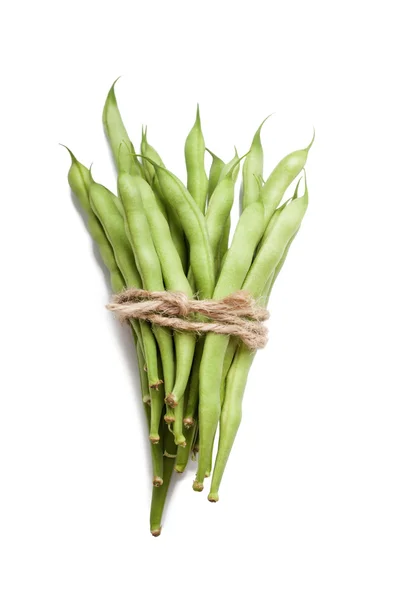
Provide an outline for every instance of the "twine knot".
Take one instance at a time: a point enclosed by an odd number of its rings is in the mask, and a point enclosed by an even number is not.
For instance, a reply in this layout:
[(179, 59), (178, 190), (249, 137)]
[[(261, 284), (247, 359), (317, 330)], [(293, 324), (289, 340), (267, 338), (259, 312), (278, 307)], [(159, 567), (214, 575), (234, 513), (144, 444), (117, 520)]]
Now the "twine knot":
[(118, 319), (122, 322), (132, 319), (141, 319), (163, 327), (169, 327), (175, 330), (202, 334), (209, 332), (224, 335), (237, 336), (250, 350), (256, 350), (264, 347), (268, 339), (268, 331), (263, 322), (269, 318), (269, 312), (257, 304), (250, 294), (244, 291), (238, 291), (219, 300), (205, 300), (191, 299), (184, 292), (158, 291), (153, 292), (141, 289), (130, 288), (112, 297), (111, 303), (106, 308), (115, 313)]

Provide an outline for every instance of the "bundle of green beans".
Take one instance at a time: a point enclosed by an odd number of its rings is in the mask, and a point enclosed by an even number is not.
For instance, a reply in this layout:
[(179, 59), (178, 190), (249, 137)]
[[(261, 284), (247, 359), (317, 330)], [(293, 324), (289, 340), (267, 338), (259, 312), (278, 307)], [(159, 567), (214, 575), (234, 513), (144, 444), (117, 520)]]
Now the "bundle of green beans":
[[(283, 202), (286, 191), (304, 170), (311, 143), (306, 148), (292, 152), (283, 158), (264, 182), (263, 177), (263, 151), (260, 135), (264, 121), (254, 135), (249, 152), (240, 160), (237, 154), (227, 163), (206, 148), (198, 108), (194, 125), (187, 137), (184, 149), (187, 173), (186, 186), (166, 168), (159, 154), (148, 142), (147, 131), (143, 129), (140, 152), (136, 152), (123, 123), (116, 100), (114, 84), (108, 93), (103, 112), (103, 122), (118, 172), (118, 196), (93, 180), (91, 172), (70, 153), (72, 161), (68, 176), (70, 186), (87, 216), (88, 229), (110, 274), (112, 292), (118, 293), (130, 287), (154, 291), (179, 291), (191, 298), (218, 300), (239, 290), (245, 290), (263, 306), (267, 306), (272, 288), (300, 226), (309, 202), (305, 174), (303, 178), (304, 193), (299, 195), (299, 183), (290, 199)], [(214, 333), (201, 336), (153, 325), (143, 320), (130, 320), (132, 334), (137, 353), (143, 403), (149, 429), (153, 476), (150, 528), (154, 536), (160, 535), (162, 514), (173, 471), (184, 473), (190, 456), (199, 458), (193, 490), (202, 492), (205, 478), (211, 476), (210, 502), (218, 502), (220, 485), (242, 416), (242, 400), (249, 371), (255, 354), (236, 338)], [(243, 159), (240, 218), (232, 237), (230, 217), (241, 160)], [(208, 176), (204, 167), (206, 150), (212, 156), (212, 162)], [(219, 437), (216, 458), (212, 464), (214, 441), (219, 425)]]

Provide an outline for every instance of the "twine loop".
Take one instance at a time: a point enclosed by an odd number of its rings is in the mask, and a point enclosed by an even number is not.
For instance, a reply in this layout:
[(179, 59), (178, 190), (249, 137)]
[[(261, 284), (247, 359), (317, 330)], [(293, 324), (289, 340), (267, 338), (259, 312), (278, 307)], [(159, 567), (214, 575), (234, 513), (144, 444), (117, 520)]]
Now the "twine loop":
[(158, 291), (153, 292), (141, 289), (131, 288), (113, 296), (111, 301), (106, 308), (115, 313), (118, 319), (122, 322), (132, 319), (141, 319), (163, 327), (169, 327), (175, 330), (202, 334), (209, 332), (224, 335), (237, 336), (250, 350), (256, 350), (264, 347), (268, 339), (268, 331), (263, 322), (269, 318), (269, 312), (257, 304), (250, 294), (244, 291), (238, 291), (219, 300), (205, 300), (191, 299), (184, 292)]

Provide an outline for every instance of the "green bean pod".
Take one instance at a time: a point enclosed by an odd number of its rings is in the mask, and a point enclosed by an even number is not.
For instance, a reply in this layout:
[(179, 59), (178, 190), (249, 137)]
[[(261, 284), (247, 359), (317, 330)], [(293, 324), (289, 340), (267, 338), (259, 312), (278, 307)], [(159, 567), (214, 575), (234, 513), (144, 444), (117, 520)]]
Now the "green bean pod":
[(238, 340), (232, 337), (229, 341), (225, 354), (222, 372), (222, 375), (220, 391), (220, 396), (221, 406), (223, 406), (225, 398), (226, 385), (226, 381), (228, 373), (233, 361), (238, 345)]
[(190, 194), (200, 209), (203, 214), (205, 214), (207, 194), (208, 192), (208, 178), (204, 167), (205, 145), (203, 134), (201, 128), (201, 123), (200, 119), (199, 106), (197, 105), (196, 119), (193, 127), (189, 133), (185, 143), (185, 158), (187, 173), (187, 188)]
[(279, 213), (277, 220), (269, 235), (258, 251), (251, 268), (247, 276), (242, 289), (247, 290), (255, 298), (259, 297), (263, 292), (266, 283), (277, 267), (281, 259), (288, 244), (299, 228), (308, 205), (308, 191), (306, 184), (304, 195), (293, 200)]
[[(160, 441), (160, 427), (162, 419), (162, 416), (165, 404), (164, 403), (165, 392), (163, 383), (162, 382), (156, 387), (154, 386), (150, 388), (150, 409), (151, 407), (150, 416), (150, 422), (149, 439), (153, 445), (158, 445)], [(162, 372), (162, 364), (158, 364), (159, 372)]]
[[(148, 423), (149, 431), (151, 426), (151, 408), (150, 393), (147, 376), (144, 370), (144, 356), (139, 346), (138, 345), (137, 350), (139, 373), (141, 385), (142, 396), (146, 417)], [(156, 488), (163, 484), (163, 453), (161, 444), (151, 444), (151, 452), (153, 476), (153, 484)]]
[[(249, 371), (255, 354), (242, 344), (236, 354), (228, 374), (224, 401), (220, 421), (220, 433), (218, 449), (210, 491), (208, 498), (211, 502), (217, 502), (219, 498), (219, 489), (226, 466), (242, 418), (242, 401)], [(298, 231), (308, 203), (308, 193), (306, 187), (304, 196), (298, 199), (296, 210), (289, 214), (288, 207), (281, 210), (275, 221), (275, 227), (270, 230), (269, 240), (273, 242), (282, 236), (284, 248), (275, 267), (271, 268), (267, 262), (259, 263), (253, 276), (247, 283), (247, 289), (256, 295), (261, 286), (256, 287), (255, 281), (258, 274), (265, 282), (265, 273), (268, 278), (262, 293), (262, 304), (267, 305), (273, 285), (285, 261), (291, 245)], [(298, 186), (297, 186), (293, 202), (296, 202)], [(268, 251), (264, 248), (265, 257)], [(275, 235), (273, 237), (273, 231), (276, 227)], [(285, 222), (283, 222), (283, 216), (285, 216)]]
[(216, 270), (218, 275), (220, 274), (223, 264), (224, 259), (229, 248), (229, 244), (231, 224), (231, 218), (229, 214), (223, 227), (222, 233), (220, 241), (218, 248), (216, 260)]
[(199, 381), (200, 367), (206, 336), (201, 336), (196, 345), (193, 363), (189, 381), (188, 397), (183, 421), (184, 426), (187, 430), (194, 426), (195, 416), (197, 414), (199, 395)]
[[(157, 253), (160, 264), (164, 282), (168, 290), (182, 292), (190, 298), (193, 294), (191, 287), (183, 271), (179, 256), (172, 240), (167, 222), (159, 210), (152, 189), (143, 179), (136, 177), (131, 177), (131, 185), (141, 197), (155, 249)], [(196, 337), (194, 334), (175, 332), (174, 336), (176, 352), (176, 372), (174, 386), (170, 393), (166, 398), (166, 402), (172, 406), (177, 406), (183, 397), (188, 381), (192, 364), (196, 341)], [(185, 441), (180, 437), (179, 445)]]
[(234, 147), (235, 153), (232, 159), (221, 168), (220, 174), (219, 181), (222, 181), (231, 170), (234, 165), (236, 165), (232, 172), (232, 177), (235, 184), (239, 174), (240, 168), (240, 164), (238, 152), (236, 147)]
[(166, 409), (164, 417), (164, 421), (168, 424), (171, 424), (175, 422), (175, 415), (174, 408), (172, 407), (168, 404), (166, 404)]
[(137, 357), (138, 355), (138, 365), (140, 381), (142, 394), (142, 400), (144, 404), (151, 405), (151, 399), (149, 387), (148, 378), (146, 372), (146, 368), (144, 356), (143, 351), (138, 347)]
[(79, 162), (70, 150), (66, 148), (70, 154), (71, 160), (71, 165), (68, 175), (68, 182), (73, 192), (87, 216), (87, 226), (90, 234), (97, 246), (103, 261), (110, 274), (111, 284), (112, 289), (115, 293), (123, 290), (125, 283), (114, 257), (114, 253), (101, 224), (94, 213), (90, 205), (89, 190), (93, 180), (89, 169)]
[[(112, 246), (100, 221), (93, 210), (90, 201), (90, 190), (94, 191), (95, 198), (98, 193), (108, 196), (108, 203), (112, 200), (116, 209), (119, 205), (114, 195), (100, 185), (100, 189), (91, 186), (96, 186), (88, 169), (78, 162), (70, 150), (72, 162), (68, 177), (71, 189), (77, 197), (88, 216), (88, 228), (92, 237), (97, 244), (104, 263), (110, 272), (112, 289), (116, 293), (121, 292), (125, 286), (125, 281), (117, 264)], [(146, 403), (145, 410), (147, 419), (150, 426), (150, 410), (148, 404), (150, 400), (148, 379), (144, 371), (144, 360), (142, 346), (141, 332), (139, 326), (134, 321), (133, 334), (137, 347), (137, 351), (139, 371), (143, 401)], [(162, 452), (159, 447), (152, 445), (153, 485), (157, 486), (162, 484), (162, 469), (163, 465)]]
[(160, 186), (161, 192), (163, 197), (173, 211), (175, 211), (181, 221), (182, 227), (189, 244), (190, 250), (190, 261), (198, 293), (201, 298), (211, 298), (214, 289), (215, 277), (214, 263), (204, 216), (185, 187), (179, 179), (166, 169), (151, 161), (156, 171), (156, 177)]
[(163, 485), (159, 487), (153, 487), (150, 515), (150, 529), (151, 533), (154, 537), (158, 537), (161, 533), (162, 525), (162, 517), (171, 479), (174, 469), (176, 451), (176, 447), (174, 443), (174, 439), (172, 435), (168, 430), (167, 425), (164, 428), (164, 447), (163, 470)]
[(294, 234), (288, 243), (286, 247), (278, 265), (275, 269), (272, 276), (270, 277), (269, 284), (264, 291), (263, 296), (265, 295), (265, 305), (268, 305), (269, 298), (274, 284), (278, 276), (285, 261), (291, 246), (299, 230), (299, 228)]
[(141, 175), (142, 171), (142, 167), (135, 155), (135, 150), (130, 140), (121, 117), (115, 94), (115, 88), (116, 80), (111, 87), (108, 93), (103, 110), (103, 124), (114, 158), (118, 172), (128, 172), (126, 173)]
[[(92, 208), (97, 217), (101, 223), (105, 233), (112, 247), (117, 265), (125, 280), (125, 284), (129, 287), (141, 288), (142, 284), (140, 275), (136, 267), (135, 259), (125, 231), (125, 223), (115, 204), (111, 193), (99, 184), (93, 183), (90, 188), (90, 200)], [(142, 339), (149, 380), (150, 388), (156, 387), (162, 383), (158, 375), (157, 356), (157, 349), (153, 334), (149, 325), (142, 320), (139, 325)], [(132, 324), (136, 327), (135, 320)]]
[[(220, 421), (220, 431), (218, 447), (210, 490), (208, 497), (210, 502), (217, 502), (219, 499), (219, 489), (224, 472), (241, 422), (242, 414), (242, 402), (249, 372), (256, 353), (251, 351), (240, 342), (237, 349), (227, 375), (223, 402)], [(264, 288), (263, 296), (260, 300), (260, 304), (266, 306), (268, 291), (271, 287), (272, 275)]]
[(278, 218), (281, 213), (290, 202), (298, 197), (298, 191), (301, 180), (300, 178), (295, 188), (293, 196), (277, 208), (275, 210), (270, 218), (265, 231), (262, 239), (260, 243), (260, 247), (263, 244), (270, 234), (275, 225)]
[(210, 154), (212, 158), (212, 162), (209, 173), (208, 182), (208, 199), (210, 199), (213, 194), (216, 187), (220, 179), (221, 172), (225, 165), (224, 161), (208, 149), (206, 147), (206, 151)]
[(172, 428), (173, 431), (175, 444), (180, 447), (186, 447), (187, 441), (183, 431), (184, 402), (184, 398), (181, 398), (174, 410), (175, 421), (174, 422)]
[[(150, 291), (160, 291), (164, 289), (164, 282), (159, 259), (152, 239), (151, 232), (143, 204), (142, 188), (137, 185), (139, 177), (134, 177), (126, 173), (121, 173), (118, 178), (118, 189), (123, 204), (126, 217), (126, 228), (144, 288)], [(160, 350), (164, 379), (165, 395), (170, 394), (174, 385), (175, 371), (173, 341), (171, 332), (165, 328), (158, 326), (152, 326)], [(157, 416), (161, 419), (161, 412), (157, 404)], [(147, 183), (143, 180), (143, 185), (151, 191)]]
[[(203, 481), (211, 460), (213, 444), (221, 409), (220, 391), (225, 353), (229, 342), (229, 336), (214, 334), (207, 334), (200, 369), (199, 425), (200, 429), (200, 451), (198, 469), (193, 488), (197, 492), (203, 490)], [(261, 203), (257, 202), (250, 205), (243, 211), (237, 226), (231, 247), (228, 252), (214, 294), (214, 299), (219, 299), (241, 288), (251, 266), (255, 249), (263, 233), (263, 218), (264, 210)]]
[(212, 253), (216, 258), (219, 243), (221, 239), (221, 233), (224, 229), (225, 224), (230, 215), (234, 200), (235, 182), (233, 178), (233, 173), (243, 157), (237, 159), (226, 174), (224, 178), (219, 181), (210, 199), (208, 209), (206, 215), (206, 224)]
[(243, 188), (242, 205), (244, 210), (249, 204), (258, 200), (260, 191), (257, 179), (263, 177), (263, 168), (264, 160), (263, 149), (261, 141), (261, 131), (265, 121), (270, 117), (268, 117), (261, 123), (254, 136), (250, 149), (243, 166)]
[[(165, 202), (162, 198), (162, 194), (157, 180), (155, 176), (155, 169), (152, 163), (148, 160), (144, 160), (143, 164), (147, 182), (151, 185), (161, 211), (168, 222), (172, 239), (181, 261), (184, 272), (186, 273), (188, 268), (187, 261), (188, 261), (186, 244), (184, 234), (178, 218), (174, 211), (169, 206), (165, 206)], [(164, 164), (159, 154), (147, 141), (147, 127), (142, 133), (141, 153), (143, 157), (150, 159), (158, 165), (164, 168)]]
[(286, 190), (289, 186), (305, 167), (309, 151), (314, 141), (315, 131), (313, 137), (308, 146), (304, 149), (293, 152), (282, 159), (274, 169), (266, 181), (261, 191), (260, 198), (264, 205), (265, 209), (265, 223), (267, 224), (281, 201)]
[[(105, 232), (103, 226), (93, 210), (90, 203), (90, 186), (95, 183), (89, 170), (77, 160), (71, 151), (67, 148), (70, 154), (72, 161), (68, 176), (68, 181), (73, 192), (76, 196), (87, 215), (87, 226), (92, 238), (98, 247), (101, 257), (106, 267), (110, 271), (111, 287), (114, 293), (121, 292), (126, 286), (125, 280), (117, 263), (112, 245), (109, 241)], [(138, 342), (143, 351), (143, 342), (140, 327), (136, 322), (132, 322), (132, 327)], [(108, 196), (109, 200), (114, 202), (116, 208), (120, 211), (120, 201), (114, 194), (105, 188), (103, 188)]]
[(186, 436), (186, 442), (187, 442), (185, 446), (180, 446), (177, 451), (177, 457), (175, 465), (175, 471), (178, 473), (183, 473), (187, 466), (194, 442), (197, 431), (197, 422), (194, 420), (193, 425), (189, 431)]
[[(209, 202), (208, 209), (206, 215), (206, 224), (211, 250), (214, 257), (215, 263), (217, 263), (218, 252), (221, 239), (221, 231), (224, 232), (224, 227), (228, 218), (230, 220), (230, 213), (234, 200), (234, 191), (235, 183), (233, 179), (233, 173), (243, 157), (237, 159), (233, 164), (223, 179), (219, 181)], [(192, 273), (189, 269), (188, 277), (190, 282)]]
[[(259, 258), (255, 262), (243, 286), (256, 297), (263, 296), (263, 304), (267, 304), (273, 283), (282, 267), (291, 244), (299, 228), (308, 204), (307, 186), (303, 197), (293, 200), (280, 214), (267, 240), (259, 252)], [(225, 399), (222, 410), (220, 422), (220, 438), (210, 491), (208, 498), (211, 502), (217, 502), (219, 498), (218, 494), (221, 481), (241, 420), (242, 412), (242, 400), (249, 371), (255, 354), (241, 344), (235, 356), (227, 377)], [(271, 251), (273, 258), (269, 259), (268, 255)], [(272, 252), (274, 246), (276, 250)]]
[[(222, 265), (223, 259), (227, 251), (229, 246), (229, 242), (231, 225), (231, 218), (229, 214), (223, 226), (220, 242), (217, 254), (216, 267), (217, 273), (219, 273)], [(240, 166), (240, 160), (238, 163), (238, 152), (235, 146), (235, 154), (233, 158), (221, 168), (219, 180), (221, 182), (226, 176), (235, 164), (232, 174), (233, 183), (235, 184), (237, 180), (239, 174)]]
[(256, 353), (250, 351), (242, 344), (237, 351), (227, 377), (225, 399), (221, 413), (220, 424), (220, 433), (217, 457), (214, 468), (210, 492), (208, 496), (209, 501), (213, 502), (217, 502), (219, 498), (218, 492), (220, 484), (238, 428), (240, 424), (242, 416), (242, 400), (247, 380), (248, 373)]

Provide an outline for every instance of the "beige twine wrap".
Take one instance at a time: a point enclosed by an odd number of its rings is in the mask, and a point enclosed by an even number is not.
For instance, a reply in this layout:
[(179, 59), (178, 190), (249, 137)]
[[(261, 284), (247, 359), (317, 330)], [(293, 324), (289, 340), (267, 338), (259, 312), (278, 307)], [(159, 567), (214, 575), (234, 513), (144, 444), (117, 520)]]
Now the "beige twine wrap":
[[(193, 332), (200, 334), (210, 332), (218, 334), (236, 336), (251, 350), (256, 350), (264, 347), (268, 339), (268, 331), (263, 322), (269, 318), (269, 314), (267, 310), (258, 306), (253, 298), (246, 291), (239, 291), (219, 300), (200, 300), (188, 298), (184, 293), (167, 291), (155, 292), (132, 288), (113, 296), (111, 302), (106, 308), (115, 313), (121, 322), (132, 319), (139, 319), (148, 321), (160, 326), (182, 331)], [(196, 320), (200, 314), (205, 320)]]

